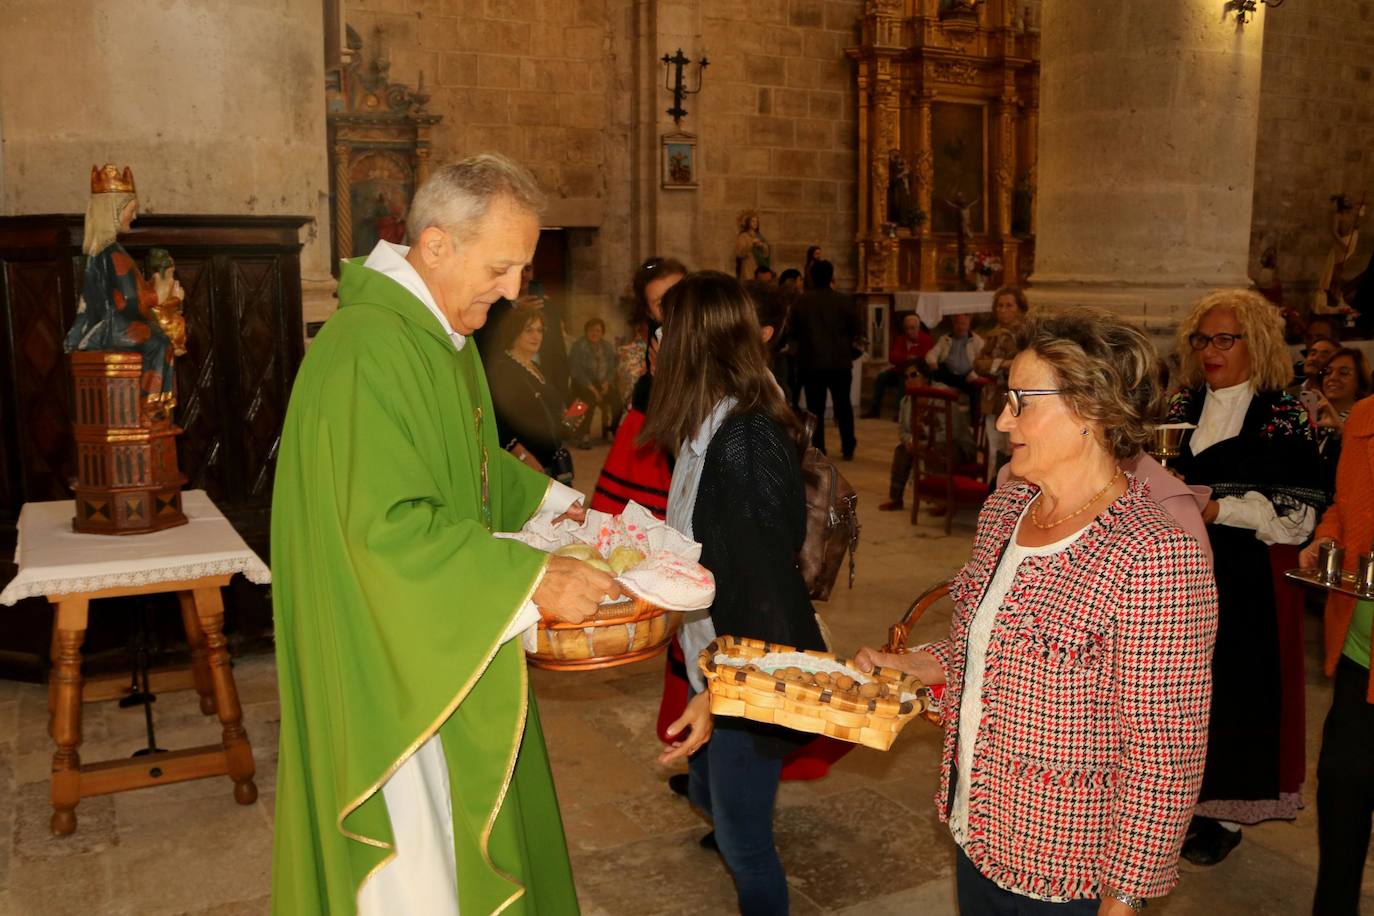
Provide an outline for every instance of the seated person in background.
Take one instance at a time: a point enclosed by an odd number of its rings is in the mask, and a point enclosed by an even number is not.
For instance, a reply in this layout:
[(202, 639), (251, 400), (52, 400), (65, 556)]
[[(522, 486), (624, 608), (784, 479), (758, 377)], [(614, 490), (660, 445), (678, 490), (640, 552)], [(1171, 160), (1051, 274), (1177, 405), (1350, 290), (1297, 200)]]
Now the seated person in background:
[(1302, 355), (1294, 364), (1294, 375), (1300, 378), (1303, 374), (1303, 365), (1306, 355), (1306, 350), (1316, 340), (1325, 339), (1333, 342), (1340, 346), (1340, 330), (1332, 319), (1320, 316), (1313, 316), (1305, 326), (1302, 341)]
[(1318, 449), (1333, 474), (1335, 465), (1339, 457), (1345, 422), (1354, 404), (1371, 393), (1371, 371), (1367, 358), (1359, 349), (1341, 348), (1332, 354), (1320, 372), (1321, 396), (1312, 402), (1316, 409), (1309, 408), (1309, 416), (1316, 433)]
[(1007, 434), (996, 429), (996, 422), (1007, 394), (1007, 381), (1010, 364), (1019, 351), (1018, 332), (1030, 305), (1025, 295), (1018, 286), (1004, 286), (994, 294), (993, 309), (996, 324), (987, 334), (979, 356), (973, 362), (973, 367), (979, 376), (988, 380), (981, 393), (981, 412), (984, 418), (985, 436), (988, 447), (990, 472), (1010, 458), (1010, 449)]
[(801, 272), (794, 268), (788, 268), (783, 271), (779, 277), (778, 281), (778, 285), (780, 289), (786, 292), (797, 293), (801, 292)]
[[(900, 440), (894, 450), (891, 466), (889, 500), (878, 506), (879, 511), (897, 511), (904, 508), (904, 492), (913, 470), (915, 454), (915, 438), (912, 421), (913, 408), (911, 391), (916, 388), (929, 387), (948, 388), (943, 385), (932, 385), (917, 363), (912, 363), (905, 368), (906, 393), (899, 401), (898, 419)], [(963, 422), (962, 416), (956, 416), (954, 423), (954, 460), (957, 464), (970, 463), (976, 459), (976, 445), (972, 437), (970, 424)], [(943, 442), (943, 421), (935, 426), (936, 446)]]
[(574, 342), (569, 354), (569, 364), (572, 397), (587, 402), (589, 408), (578, 429), (578, 447), (588, 448), (587, 436), (594, 410), (601, 410), (602, 436), (607, 437), (613, 433), (619, 421), (622, 402), (619, 393), (616, 379), (617, 355), (614, 347), (605, 338), (605, 323), (599, 318), (593, 318), (584, 324), (584, 336)]
[(925, 356), (932, 380), (943, 383), (966, 393), (972, 392), (971, 385), (978, 378), (973, 365), (980, 355), (984, 344), (983, 338), (971, 330), (972, 316), (968, 314), (950, 315), (950, 332), (941, 338)]
[(934, 345), (933, 338), (922, 325), (918, 316), (913, 313), (906, 313), (901, 320), (902, 334), (895, 336), (889, 349), (889, 367), (880, 372), (875, 380), (872, 406), (865, 416), (871, 418), (880, 416), (887, 388), (901, 388), (907, 368), (924, 358)]
[(775, 277), (773, 272), (770, 267), (758, 266), (754, 272), (753, 279), (757, 281), (770, 284), (774, 282)]
[(1306, 389), (1320, 391), (1323, 383), (1322, 371), (1330, 358), (1340, 349), (1340, 345), (1327, 338), (1316, 338), (1308, 343), (1302, 360), (1295, 364), (1295, 379), (1288, 389), (1290, 393), (1296, 395), (1300, 391)]

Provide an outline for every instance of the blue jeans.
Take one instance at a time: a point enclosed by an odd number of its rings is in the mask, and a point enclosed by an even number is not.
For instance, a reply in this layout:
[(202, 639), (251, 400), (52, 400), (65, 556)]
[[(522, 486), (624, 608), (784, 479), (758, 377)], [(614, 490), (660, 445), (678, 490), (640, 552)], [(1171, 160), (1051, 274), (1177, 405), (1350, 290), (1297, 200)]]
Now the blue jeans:
[(1061, 903), (1054, 903), (1036, 900), (1002, 888), (979, 872), (961, 848), (957, 850), (956, 877), (957, 900), (960, 916), (1096, 916), (1101, 902), (1096, 899), (1082, 899)]
[(788, 887), (773, 837), (773, 811), (780, 780), (783, 759), (763, 756), (756, 751), (753, 736), (735, 728), (717, 728), (708, 743), (689, 761), (689, 799), (713, 820), (717, 846), (735, 881), (741, 916), (785, 916), (788, 912)]

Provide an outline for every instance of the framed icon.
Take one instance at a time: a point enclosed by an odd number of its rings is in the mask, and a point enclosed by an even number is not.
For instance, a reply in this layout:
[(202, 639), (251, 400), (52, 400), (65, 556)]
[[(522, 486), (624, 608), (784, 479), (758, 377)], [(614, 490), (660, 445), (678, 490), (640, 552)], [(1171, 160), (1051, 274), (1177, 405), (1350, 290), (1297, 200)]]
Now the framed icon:
[(662, 138), (662, 188), (667, 189), (693, 189), (699, 187), (697, 168), (697, 139), (695, 135), (683, 132), (665, 134)]

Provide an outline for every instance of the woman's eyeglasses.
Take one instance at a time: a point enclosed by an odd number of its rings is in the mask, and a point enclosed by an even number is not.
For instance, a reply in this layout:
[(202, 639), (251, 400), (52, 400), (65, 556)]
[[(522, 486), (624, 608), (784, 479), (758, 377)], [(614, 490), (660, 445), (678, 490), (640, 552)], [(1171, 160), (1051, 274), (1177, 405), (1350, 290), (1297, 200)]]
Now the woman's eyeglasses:
[(1324, 368), (1315, 373), (1316, 376), (1323, 378), (1334, 376), (1340, 378), (1347, 378), (1355, 376), (1355, 370), (1348, 366), (1342, 366), (1334, 369), (1330, 368)]
[(1243, 338), (1244, 334), (1226, 334), (1206, 335), (1196, 332), (1189, 335), (1188, 342), (1194, 351), (1204, 351), (1210, 344), (1220, 351), (1227, 351), (1233, 348), (1236, 342)]
[(1013, 388), (1008, 390), (1007, 403), (1013, 417), (1019, 417), (1025, 404), (1026, 399), (1034, 396), (1051, 395), (1061, 393), (1062, 389), (1019, 389)]

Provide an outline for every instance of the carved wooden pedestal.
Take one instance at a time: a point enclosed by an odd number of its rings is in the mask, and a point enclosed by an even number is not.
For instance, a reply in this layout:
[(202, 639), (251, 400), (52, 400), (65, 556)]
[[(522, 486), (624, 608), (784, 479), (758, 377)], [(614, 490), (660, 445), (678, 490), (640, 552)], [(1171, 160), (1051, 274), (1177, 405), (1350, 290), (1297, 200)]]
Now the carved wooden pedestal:
[[(223, 611), (220, 590), (232, 577), (227, 575), (48, 597), (55, 609), (49, 689), (49, 732), (56, 745), (51, 776), (52, 832), (61, 836), (76, 830), (75, 810), (81, 798), (156, 785), (228, 774), (233, 782), (235, 801), (246, 806), (256, 801), (255, 766), (245, 729), (222, 627)], [(150, 685), (154, 690), (197, 689), (202, 714), (219, 714), (222, 743), (125, 759), (82, 764), (79, 756), (83, 701), (118, 698), (120, 683), (127, 687), (126, 674), (83, 683), (81, 667), (81, 647), (87, 626), (89, 603), (93, 599), (174, 591), (180, 599), (187, 640), (193, 653), (190, 674), (184, 670), (153, 672)]]
[(89, 351), (71, 353), (74, 390), (74, 434), (77, 452), (77, 476), (73, 488), (77, 505), (72, 527), (78, 532), (102, 534), (133, 534), (151, 532), (187, 523), (181, 508), (181, 488), (185, 481), (177, 466), (176, 439), (181, 430), (166, 420), (149, 423), (144, 416), (140, 395), (141, 357), (136, 353), (116, 351)]

